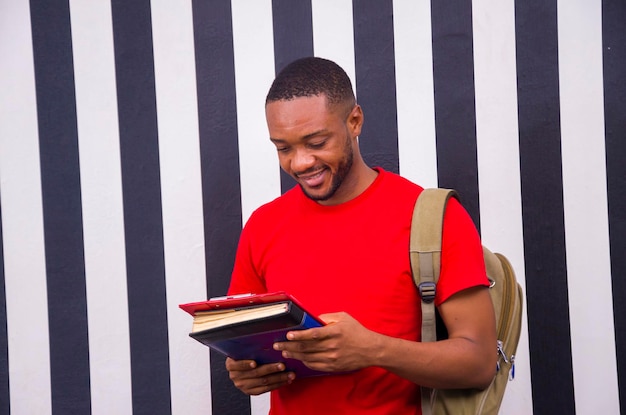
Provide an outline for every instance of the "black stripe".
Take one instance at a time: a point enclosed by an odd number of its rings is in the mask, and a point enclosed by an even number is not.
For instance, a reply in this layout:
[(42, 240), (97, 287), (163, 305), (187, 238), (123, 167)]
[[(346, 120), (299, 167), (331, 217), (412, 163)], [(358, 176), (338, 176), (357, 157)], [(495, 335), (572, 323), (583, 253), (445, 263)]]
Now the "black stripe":
[(442, 187), (455, 188), (459, 193), (464, 205), (479, 230), (480, 226), (476, 132), (475, 99), (473, 61), (472, 0), (432, 1), (431, 3), (432, 25), (434, 94), (437, 155), (438, 184)]
[[(313, 56), (312, 6), (310, 0), (304, 0), (295, 2), (292, 0), (272, 0), (275, 70), (277, 73), (289, 63), (299, 58)], [(280, 171), (281, 183), (281, 192), (284, 193), (290, 189), (296, 184), (295, 180), (281, 169)]]
[(391, 0), (378, 1), (354, 0), (353, 9), (356, 73), (356, 87), (358, 100), (365, 114), (365, 121), (360, 139), (360, 148), (366, 162), (372, 166), (380, 166), (389, 171), (399, 173), (399, 162), (395, 67), (393, 20), (393, 8)]
[(41, 172), (49, 324), (52, 413), (60, 414), (73, 413), (87, 413), (91, 412), (86, 291), (77, 124), (72, 46), (69, 7), (68, 0), (32, 0), (30, 4), (37, 103)]
[[(193, 12), (199, 122), (206, 269), (207, 273), (207, 297), (224, 295), (227, 291), (242, 223), (235, 84), (231, 2), (227, 0), (212, 1), (194, 0), (192, 4)], [(223, 356), (211, 351), (211, 381), (212, 413), (229, 415), (250, 414), (250, 399), (234, 387), (225, 369)]]
[(3, 238), (2, 215), (2, 204), (0, 199), (0, 413), (10, 415), (10, 396), (9, 373), (8, 348), (7, 314), (6, 303), (6, 289), (5, 284)]
[(541, 414), (561, 413), (574, 414), (575, 409), (567, 281), (562, 174), (557, 23), (557, 0), (525, 0), (515, 2), (520, 158), (526, 288), (534, 413)]
[(149, 0), (136, 1), (112, 0), (112, 10), (119, 121), (127, 274), (133, 412), (137, 414), (163, 414), (171, 412), (166, 291), (165, 282), (164, 252), (155, 84), (153, 54), (151, 13)]
[(626, 121), (626, 56), (626, 24), (626, 3), (619, 0), (604, 0), (602, 4), (603, 40), (603, 60), (604, 98), (608, 203), (612, 282), (615, 334), (620, 405), (620, 413), (626, 414), (626, 367), (626, 303), (626, 255), (626, 186)]

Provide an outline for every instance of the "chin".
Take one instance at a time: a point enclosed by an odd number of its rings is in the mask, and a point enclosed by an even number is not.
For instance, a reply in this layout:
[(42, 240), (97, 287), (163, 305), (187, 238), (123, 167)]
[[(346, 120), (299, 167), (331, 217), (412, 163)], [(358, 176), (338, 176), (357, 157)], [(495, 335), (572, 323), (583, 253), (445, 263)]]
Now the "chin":
[(333, 196), (333, 193), (329, 194), (328, 190), (315, 189), (313, 191), (307, 188), (300, 184), (300, 186), (306, 196), (311, 199), (315, 201), (325, 201), (329, 199)]

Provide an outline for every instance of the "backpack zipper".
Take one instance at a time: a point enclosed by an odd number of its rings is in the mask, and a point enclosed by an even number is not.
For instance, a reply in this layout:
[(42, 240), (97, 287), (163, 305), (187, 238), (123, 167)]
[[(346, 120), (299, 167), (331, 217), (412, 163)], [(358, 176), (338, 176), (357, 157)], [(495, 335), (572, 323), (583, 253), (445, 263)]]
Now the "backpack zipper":
[[(504, 339), (504, 336), (508, 331), (511, 324), (510, 319), (510, 305), (514, 296), (510, 281), (506, 280), (505, 282), (505, 286), (503, 289), (503, 305), (501, 309), (501, 314), (500, 318), (501, 326), (498, 332), (498, 339), (507, 340), (509, 339)], [(503, 267), (509, 267), (506, 263), (501, 260), (502, 259), (500, 255), (496, 253), (495, 255), (498, 256)], [(506, 275), (509, 270), (504, 270), (504, 274)]]

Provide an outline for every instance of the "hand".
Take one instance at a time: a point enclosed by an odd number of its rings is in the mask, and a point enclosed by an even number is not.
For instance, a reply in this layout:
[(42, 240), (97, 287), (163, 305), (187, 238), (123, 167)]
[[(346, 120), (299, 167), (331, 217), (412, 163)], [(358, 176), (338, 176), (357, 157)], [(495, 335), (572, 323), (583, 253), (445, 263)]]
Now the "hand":
[(301, 360), (307, 366), (316, 370), (332, 372), (357, 370), (375, 364), (375, 357), (376, 343), (381, 335), (368, 330), (346, 312), (320, 315), (320, 317), (327, 325), (323, 327), (299, 331), (292, 331), (287, 334), (288, 341), (275, 343), (274, 348), (282, 352), (283, 357)]
[(275, 363), (258, 366), (254, 360), (234, 360), (228, 357), (226, 360), (226, 368), (229, 372), (230, 378), (238, 389), (249, 395), (259, 395), (278, 388), (284, 385), (289, 384), (296, 378), (294, 372), (285, 372), (285, 365), (282, 363)]

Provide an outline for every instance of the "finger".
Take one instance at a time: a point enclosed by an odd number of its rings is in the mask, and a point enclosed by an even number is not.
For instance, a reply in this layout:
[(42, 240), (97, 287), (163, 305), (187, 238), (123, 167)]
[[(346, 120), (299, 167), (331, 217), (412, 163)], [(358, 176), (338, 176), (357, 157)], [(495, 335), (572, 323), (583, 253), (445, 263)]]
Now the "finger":
[(335, 323), (339, 321), (345, 314), (346, 313), (325, 313), (327, 314), (322, 314), (318, 316), (320, 320), (327, 324)]
[(314, 348), (315, 343), (308, 341), (303, 341), (293, 340), (295, 341), (284, 342), (280, 342), (274, 343), (273, 347), (275, 351), (276, 350), (283, 352), (282, 355), (284, 358), (288, 358), (292, 357), (291, 355), (287, 356), (286, 353), (302, 353), (311, 352)]
[(318, 350), (306, 350), (300, 351), (288, 350), (284, 350), (281, 352), (283, 357), (287, 359), (294, 359), (302, 361), (305, 365), (309, 366), (311, 363), (324, 362), (334, 362), (336, 359), (336, 353), (330, 351), (325, 349), (320, 349)]
[(243, 392), (249, 395), (257, 395), (265, 393), (291, 383), (295, 378), (295, 374), (292, 372), (281, 372), (257, 378), (243, 379), (234, 379), (233, 382), (235, 386)]
[(291, 331), (287, 333), (286, 338), (290, 341), (318, 341), (324, 338), (326, 329), (324, 326), (319, 328), (315, 328), (304, 330)]
[(249, 369), (240, 371), (236, 370), (229, 371), (230, 378), (234, 381), (236, 380), (257, 379), (264, 377), (277, 373), (284, 372), (286, 368), (283, 363), (274, 363), (258, 366), (253, 369)]
[(288, 359), (294, 359), (302, 361), (306, 365), (313, 362), (322, 361), (329, 359), (333, 359), (336, 352), (335, 348), (330, 347), (326, 347), (322, 344), (314, 343), (316, 344), (311, 344), (308, 342), (295, 342), (291, 343), (283, 343), (277, 346), (281, 352), (283, 358)]
[(257, 365), (254, 360), (235, 360), (227, 356), (225, 364), (226, 368), (229, 372), (232, 371), (243, 371), (255, 369)]
[[(273, 344), (274, 350), (304, 353), (314, 353), (321, 352), (330, 348), (335, 348), (337, 342), (330, 333), (327, 335), (316, 335), (312, 338), (304, 338), (306, 339), (297, 338), (284, 342), (277, 342)], [(285, 356), (283, 353), (283, 357), (292, 357), (290, 356)]]

